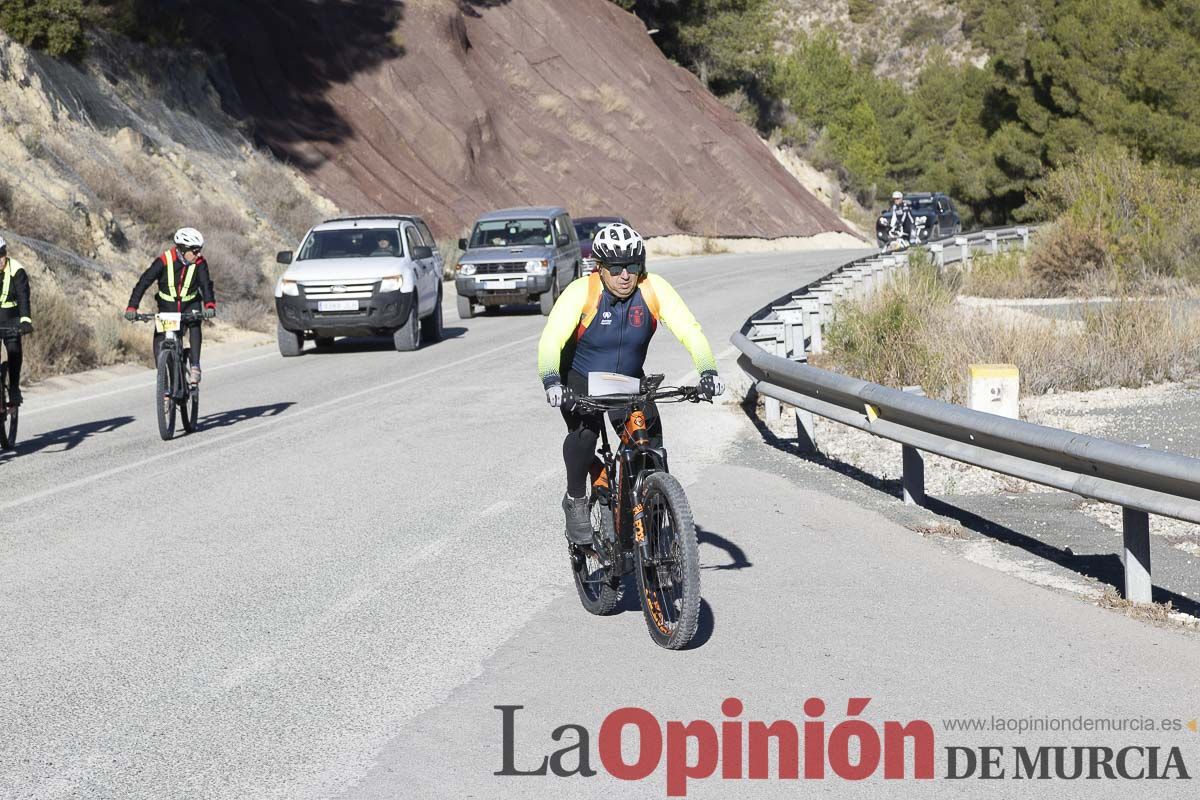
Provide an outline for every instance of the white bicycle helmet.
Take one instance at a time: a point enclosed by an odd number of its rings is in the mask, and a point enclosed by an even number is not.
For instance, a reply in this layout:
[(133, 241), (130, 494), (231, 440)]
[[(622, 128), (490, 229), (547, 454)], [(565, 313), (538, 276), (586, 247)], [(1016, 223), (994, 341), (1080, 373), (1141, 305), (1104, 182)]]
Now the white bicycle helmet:
[(632, 265), (645, 266), (645, 248), (643, 238), (631, 227), (622, 223), (612, 223), (599, 230), (594, 237), (592, 248), (593, 255), (600, 264), (634, 266)]
[(903, 193), (898, 190), (893, 192), (891, 196), (894, 201), (898, 199), (903, 200)]
[(7, 252), (7, 243), (3, 236), (0, 236), (0, 257), (6, 256)]
[(198, 249), (203, 247), (204, 241), (202, 234), (198, 230), (188, 227), (178, 229), (174, 236), (174, 243), (179, 247), (185, 249)]

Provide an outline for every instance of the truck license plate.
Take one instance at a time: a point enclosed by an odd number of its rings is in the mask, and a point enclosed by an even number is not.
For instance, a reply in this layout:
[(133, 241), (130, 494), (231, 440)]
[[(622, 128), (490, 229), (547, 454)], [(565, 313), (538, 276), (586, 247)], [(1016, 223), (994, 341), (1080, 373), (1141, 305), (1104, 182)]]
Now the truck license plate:
[(503, 290), (516, 288), (517, 284), (517, 280), (492, 280), (494, 281), (489, 281), (484, 284), (485, 288), (492, 290)]
[(332, 301), (318, 301), (318, 311), (324, 312), (329, 311), (354, 311), (359, 309), (359, 302), (356, 300), (336, 300)]

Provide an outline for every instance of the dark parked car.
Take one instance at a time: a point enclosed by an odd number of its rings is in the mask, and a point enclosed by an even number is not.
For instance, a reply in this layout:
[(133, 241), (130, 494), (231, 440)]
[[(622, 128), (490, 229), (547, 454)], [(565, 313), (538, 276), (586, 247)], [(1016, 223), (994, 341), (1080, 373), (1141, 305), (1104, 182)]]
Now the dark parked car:
[(592, 242), (596, 233), (607, 225), (615, 223), (629, 224), (625, 218), (617, 216), (593, 216), (574, 219), (574, 226), (579, 240), (582, 258), (581, 265), (581, 275), (585, 276), (589, 274), (595, 269), (596, 263), (592, 255)]
[(924, 243), (956, 235), (962, 232), (961, 221), (952, 201), (946, 194), (939, 192), (906, 193), (904, 199), (910, 206), (920, 241)]

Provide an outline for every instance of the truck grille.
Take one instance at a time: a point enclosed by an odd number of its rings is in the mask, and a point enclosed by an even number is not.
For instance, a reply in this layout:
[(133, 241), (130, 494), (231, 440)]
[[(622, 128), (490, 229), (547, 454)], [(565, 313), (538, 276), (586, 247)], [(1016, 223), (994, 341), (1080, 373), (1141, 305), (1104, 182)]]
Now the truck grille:
[(480, 263), (475, 265), (476, 269), (476, 274), (499, 274), (514, 273), (525, 274), (524, 260), (520, 262), (496, 263)]
[(345, 282), (333, 281), (304, 281), (300, 285), (307, 300), (335, 300), (370, 299), (379, 281), (364, 281), (358, 280)]

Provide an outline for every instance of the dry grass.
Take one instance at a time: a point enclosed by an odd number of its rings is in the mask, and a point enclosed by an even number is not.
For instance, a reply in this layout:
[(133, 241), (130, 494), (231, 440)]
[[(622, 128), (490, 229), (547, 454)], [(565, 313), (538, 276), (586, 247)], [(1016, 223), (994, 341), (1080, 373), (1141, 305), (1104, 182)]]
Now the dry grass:
[(268, 223), (281, 230), (288, 246), (296, 245), (311, 226), (321, 221), (322, 215), (320, 211), (309, 198), (297, 190), (287, 176), (282, 174), (282, 168), (267, 156), (258, 154), (252, 156), (245, 168), (239, 172), (239, 181), (261, 213), (266, 215)]
[(37, 327), (35, 334), (24, 339), (25, 363), (23, 378), (27, 381), (33, 381), (52, 375), (88, 369), (99, 363), (91, 329), (80, 321), (78, 308), (55, 286), (48, 282), (31, 282), (31, 302)]
[(682, 201), (671, 209), (671, 217), (672, 223), (680, 232), (687, 233), (694, 233), (698, 224), (698, 214), (690, 204)]
[(221, 318), (241, 329), (262, 332), (274, 331), (275, 325), (272, 315), (272, 306), (264, 300), (256, 299), (242, 299), (222, 304), (221, 309)]
[(1079, 321), (1052, 320), (1013, 310), (973, 309), (954, 304), (955, 288), (933, 270), (919, 268), (865, 301), (838, 304), (838, 318), (827, 331), (828, 352), (816, 360), (819, 365), (835, 368), (869, 381), (892, 386), (921, 385), (929, 396), (961, 403), (965, 398), (967, 366), (972, 363), (1013, 363), (1020, 369), (1023, 392), (1087, 390), (1111, 386), (1136, 387), (1200, 374), (1200, 352), (1194, 344), (1200, 337), (1200, 320), (1183, 301), (1122, 300), (1088, 310)]
[(557, 118), (561, 119), (566, 116), (566, 101), (561, 95), (547, 94), (541, 94), (536, 99), (536, 104), (539, 109)]
[(139, 363), (144, 366), (153, 366), (151, 343), (147, 328), (128, 323), (115, 313), (105, 313), (98, 318), (92, 327), (97, 366), (105, 366), (121, 363)]
[(595, 90), (588, 89), (580, 93), (579, 97), (591, 106), (595, 106), (609, 114), (626, 112), (630, 107), (630, 101), (620, 90), (609, 84), (602, 84)]
[(1162, 623), (1170, 622), (1174, 609), (1170, 600), (1166, 604), (1156, 603), (1138, 604), (1123, 598), (1117, 590), (1108, 586), (1097, 602), (1099, 607), (1120, 612), (1126, 616), (1141, 620)]
[(981, 297), (996, 298), (1020, 298), (1041, 296), (1042, 284), (1029, 268), (1026, 256), (1015, 250), (1001, 253), (995, 256), (986, 255), (972, 258), (971, 270), (963, 273), (961, 289), (963, 294)]

